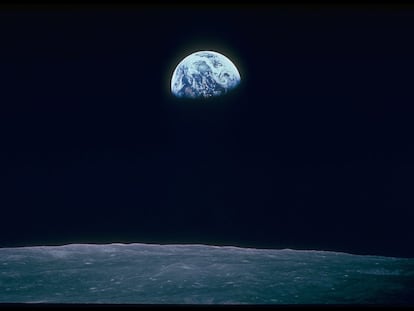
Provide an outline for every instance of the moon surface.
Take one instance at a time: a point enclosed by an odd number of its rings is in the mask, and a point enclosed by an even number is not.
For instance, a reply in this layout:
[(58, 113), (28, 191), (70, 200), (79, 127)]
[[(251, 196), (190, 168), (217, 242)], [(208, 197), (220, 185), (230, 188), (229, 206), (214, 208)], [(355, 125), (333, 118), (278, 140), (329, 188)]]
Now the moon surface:
[(74, 244), (58, 246), (46, 246), (7, 248), (0, 248), (0, 303), (84, 303), (133, 304), (383, 304), (414, 305), (414, 259), (360, 255), (321, 251), (260, 249), (225, 246), (136, 244)]
[(238, 86), (241, 80), (239, 72), (237, 68), (231, 60), (225, 56), (217, 52), (211, 51), (198, 51), (187, 56), (178, 64), (173, 73), (171, 80), (171, 91), (174, 96), (181, 98), (205, 98), (221, 96), (227, 94)]

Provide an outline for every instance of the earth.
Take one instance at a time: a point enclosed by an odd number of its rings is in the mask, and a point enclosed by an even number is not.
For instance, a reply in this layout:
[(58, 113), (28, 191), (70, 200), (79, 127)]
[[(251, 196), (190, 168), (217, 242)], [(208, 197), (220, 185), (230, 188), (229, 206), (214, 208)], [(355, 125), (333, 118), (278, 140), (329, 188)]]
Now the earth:
[(183, 98), (205, 98), (221, 96), (236, 88), (240, 83), (240, 75), (235, 65), (226, 57), (219, 53), (211, 51), (198, 51), (184, 58), (178, 65), (174, 71), (171, 81), (171, 91), (175, 96)]

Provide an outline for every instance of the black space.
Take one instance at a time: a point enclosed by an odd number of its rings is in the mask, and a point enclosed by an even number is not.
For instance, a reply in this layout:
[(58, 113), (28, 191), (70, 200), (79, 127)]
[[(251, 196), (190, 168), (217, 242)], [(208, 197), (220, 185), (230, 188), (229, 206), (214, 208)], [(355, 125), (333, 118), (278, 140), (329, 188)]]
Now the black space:
[[(414, 78), (414, 9), (400, 8), (348, 7), (226, 6), (181, 7), (147, 5), (110, 8), (44, 9), (5, 8), (0, 11), (0, 203), (1, 211), (0, 246), (51, 245), (74, 243), (142, 242), (147, 243), (197, 243), (257, 247), (335, 250), (354, 253), (414, 257), (414, 216)], [(222, 98), (195, 102), (173, 98), (169, 92), (169, 81), (173, 70), (181, 59), (196, 50), (217, 50), (234, 61), (242, 76), (242, 85), (238, 90)]]

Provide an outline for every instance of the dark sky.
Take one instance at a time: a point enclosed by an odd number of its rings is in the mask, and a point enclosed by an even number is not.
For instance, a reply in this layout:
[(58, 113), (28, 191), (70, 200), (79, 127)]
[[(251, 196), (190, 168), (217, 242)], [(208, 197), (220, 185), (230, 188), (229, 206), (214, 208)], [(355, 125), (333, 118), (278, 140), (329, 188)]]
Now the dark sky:
[[(0, 13), (0, 204), (1, 210), (0, 247), (91, 242), (200, 243), (257, 247), (319, 249), (396, 256), (414, 256), (414, 108), (414, 40), (414, 9), (366, 7), (206, 6), (146, 6), (93, 7), (24, 9), (3, 8)], [(181, 59), (196, 50), (216, 50), (232, 59), (240, 71), (242, 83), (239, 89), (226, 97), (201, 102), (178, 100), (169, 93), (169, 81), (173, 70)]]

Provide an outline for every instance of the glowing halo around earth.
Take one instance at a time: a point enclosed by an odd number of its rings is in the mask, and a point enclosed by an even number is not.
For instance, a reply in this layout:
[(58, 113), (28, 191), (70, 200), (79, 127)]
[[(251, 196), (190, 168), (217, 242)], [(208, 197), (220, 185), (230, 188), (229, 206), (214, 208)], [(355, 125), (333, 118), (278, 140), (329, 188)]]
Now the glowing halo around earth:
[(191, 54), (186, 57), (178, 64), (173, 73), (171, 80), (171, 91), (174, 96), (181, 98), (207, 98), (221, 96), (226, 94), (234, 89), (240, 84), (241, 78), (238, 70), (231, 60), (225, 56), (217, 52), (211, 51), (199, 51)]

